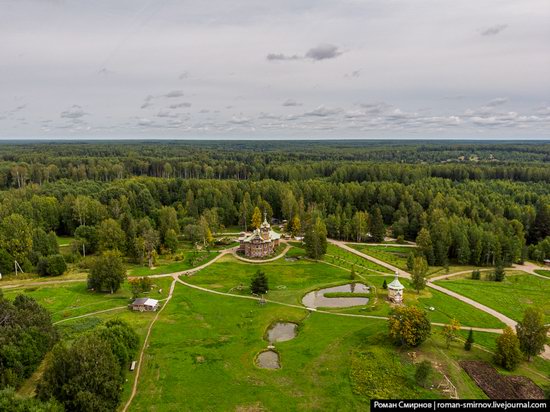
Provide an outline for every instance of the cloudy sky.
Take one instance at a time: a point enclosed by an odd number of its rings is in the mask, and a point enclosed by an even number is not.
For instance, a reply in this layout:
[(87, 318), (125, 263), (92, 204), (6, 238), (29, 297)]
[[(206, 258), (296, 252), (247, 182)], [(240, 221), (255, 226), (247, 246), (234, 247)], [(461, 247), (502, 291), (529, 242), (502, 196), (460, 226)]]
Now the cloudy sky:
[(550, 0), (93, 0), (0, 0), (0, 138), (451, 138), (550, 138)]

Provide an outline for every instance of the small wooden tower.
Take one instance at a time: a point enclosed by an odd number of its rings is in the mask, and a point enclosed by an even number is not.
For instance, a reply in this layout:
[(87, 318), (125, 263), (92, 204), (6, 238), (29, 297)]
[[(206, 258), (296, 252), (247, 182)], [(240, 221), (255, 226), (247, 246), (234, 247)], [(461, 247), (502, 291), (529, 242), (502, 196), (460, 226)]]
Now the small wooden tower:
[(398, 273), (396, 270), (394, 279), (388, 286), (388, 298), (391, 302), (399, 304), (402, 303), (403, 299), (403, 295), (404, 287), (400, 282), (398, 278)]

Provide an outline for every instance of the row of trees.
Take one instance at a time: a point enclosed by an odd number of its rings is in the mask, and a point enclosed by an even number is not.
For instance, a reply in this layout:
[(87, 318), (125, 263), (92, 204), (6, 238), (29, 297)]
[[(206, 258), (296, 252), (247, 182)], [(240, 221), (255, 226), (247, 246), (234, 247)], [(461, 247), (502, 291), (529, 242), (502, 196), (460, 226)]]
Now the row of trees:
[(42, 377), (37, 387), (37, 397), (44, 401), (54, 400), (58, 402), (68, 411), (115, 411), (120, 402), (126, 371), (138, 348), (139, 342), (138, 336), (128, 324), (119, 320), (110, 320), (103, 325), (80, 336), (70, 344), (62, 342), (55, 346), (49, 359)]
[(19, 295), (12, 301), (4, 298), (0, 288), (0, 389), (7, 387), (17, 387), (27, 378), (31, 375), (58, 339), (58, 334), (53, 325), (49, 313), (33, 299), (25, 295)]
[[(516, 326), (516, 331), (509, 327), (505, 327), (502, 334), (496, 340), (496, 349), (494, 357), (495, 363), (508, 370), (514, 370), (524, 358), (530, 361), (532, 357), (540, 354), (544, 349), (549, 328), (545, 325), (543, 312), (536, 308), (526, 308), (523, 319)], [(425, 341), (431, 334), (431, 325), (426, 312), (414, 306), (401, 306), (394, 308), (388, 320), (389, 337), (399, 346), (416, 347)], [(440, 334), (444, 337), (448, 349), (452, 342), (458, 339), (458, 333), (460, 329), (460, 322), (451, 319), (451, 322), (443, 327)], [(464, 344), (465, 350), (471, 350), (474, 341), (472, 329), (469, 334)]]
[[(528, 145), (506, 144), (469, 144), (453, 145), (407, 143), (387, 144), (358, 142), (302, 144), (298, 142), (284, 143), (266, 142), (260, 147), (250, 142), (230, 143), (182, 143), (129, 145), (124, 144), (48, 145), (17, 146), (4, 144), (0, 148), (0, 187), (23, 187), (31, 183), (42, 184), (62, 179), (108, 181), (135, 176), (146, 176), (170, 178), (225, 179), (272, 179), (289, 181), (305, 179), (328, 178), (336, 182), (393, 180), (405, 183), (428, 177), (442, 177), (458, 181), (469, 180), (500, 179), (526, 181), (549, 181), (550, 174), (543, 164), (550, 159), (550, 146), (546, 144)], [(389, 162), (398, 163), (399, 167), (387, 165)], [(425, 161), (431, 164), (418, 164)]]

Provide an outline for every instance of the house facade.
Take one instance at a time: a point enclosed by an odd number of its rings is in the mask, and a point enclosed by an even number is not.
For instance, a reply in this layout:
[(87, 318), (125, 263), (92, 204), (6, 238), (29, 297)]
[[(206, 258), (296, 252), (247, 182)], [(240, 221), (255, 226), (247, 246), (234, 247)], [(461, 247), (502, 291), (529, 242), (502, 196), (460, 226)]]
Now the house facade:
[(265, 214), (264, 215), (264, 221), (261, 226), (253, 231), (251, 235), (245, 235), (239, 238), (240, 245), (238, 250), (241, 252), (247, 257), (256, 258), (270, 256), (280, 244), (280, 235), (272, 230), (270, 225), (267, 221)]
[(401, 283), (398, 278), (398, 272), (395, 272), (395, 277), (393, 281), (388, 285), (388, 298), (391, 302), (399, 304), (402, 303), (403, 299), (403, 295), (404, 287)]
[(159, 304), (158, 300), (149, 298), (138, 298), (133, 301), (131, 305), (132, 310), (137, 311), (143, 312), (146, 311), (154, 311), (158, 310), (159, 306)]

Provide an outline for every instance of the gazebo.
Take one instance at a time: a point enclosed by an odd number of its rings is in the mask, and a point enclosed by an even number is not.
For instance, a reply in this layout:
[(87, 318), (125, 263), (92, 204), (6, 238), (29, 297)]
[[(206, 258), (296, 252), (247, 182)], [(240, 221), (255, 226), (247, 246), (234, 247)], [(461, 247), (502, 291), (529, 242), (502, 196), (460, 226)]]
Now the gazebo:
[(400, 282), (398, 278), (398, 273), (396, 270), (394, 279), (388, 286), (388, 298), (391, 302), (396, 303), (402, 303), (403, 299), (403, 295), (404, 287)]

